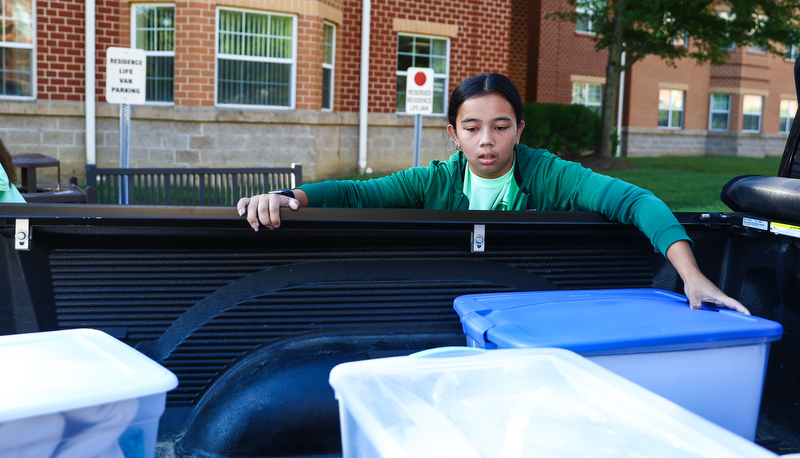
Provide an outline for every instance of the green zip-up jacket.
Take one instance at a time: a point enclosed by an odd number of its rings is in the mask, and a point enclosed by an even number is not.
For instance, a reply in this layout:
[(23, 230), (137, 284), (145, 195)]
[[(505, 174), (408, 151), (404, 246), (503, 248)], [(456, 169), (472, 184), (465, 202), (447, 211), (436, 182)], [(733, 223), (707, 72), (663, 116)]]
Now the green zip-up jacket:
[[(510, 208), (517, 210), (538, 210), (542, 211), (579, 210), (600, 212), (613, 221), (636, 225), (663, 255), (670, 245), (679, 240), (691, 241), (683, 227), (664, 203), (648, 191), (617, 179), (593, 172), (577, 163), (561, 159), (544, 149), (533, 149), (523, 145), (516, 145), (515, 176), (519, 191)], [(446, 161), (432, 160), (428, 166), (416, 167), (384, 177), (363, 181), (330, 181), (303, 184), (299, 187), (308, 195), (310, 207), (453, 209), (467, 210), (469, 202), (463, 191), (463, 181), (467, 163), (463, 154), (459, 150)]]

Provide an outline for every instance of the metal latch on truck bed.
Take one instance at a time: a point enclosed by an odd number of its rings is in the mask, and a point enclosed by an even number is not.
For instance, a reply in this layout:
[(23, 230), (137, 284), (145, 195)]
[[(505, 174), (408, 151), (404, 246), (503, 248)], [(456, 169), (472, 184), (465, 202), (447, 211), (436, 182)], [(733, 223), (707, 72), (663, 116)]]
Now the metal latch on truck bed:
[(485, 225), (479, 224), (475, 224), (472, 234), (471, 245), (471, 252), (484, 252), (485, 238)]
[(30, 243), (31, 237), (29, 221), (28, 219), (16, 219), (15, 242), (15, 249), (22, 251), (30, 251)]

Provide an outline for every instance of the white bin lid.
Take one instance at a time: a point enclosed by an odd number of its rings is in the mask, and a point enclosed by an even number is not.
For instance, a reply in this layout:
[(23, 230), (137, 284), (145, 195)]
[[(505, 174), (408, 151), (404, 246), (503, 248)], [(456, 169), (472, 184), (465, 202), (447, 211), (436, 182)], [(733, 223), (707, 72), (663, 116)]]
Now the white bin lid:
[(165, 368), (126, 344), (100, 331), (89, 329), (70, 330), (0, 336), (0, 422), (74, 409), (166, 392), (177, 386), (177, 377)]
[[(355, 419), (356, 431), (343, 429), (343, 446), (359, 446), (362, 437), (368, 438), (378, 455), (385, 457), (462, 456), (546, 456), (554, 458), (571, 456), (726, 457), (773, 457), (777, 455), (635, 384), (568, 350), (551, 348), (487, 350), (462, 348), (444, 348), (451, 353), (428, 358), (398, 357), (343, 363), (333, 368), (329, 379), (341, 406)], [(458, 356), (458, 352), (467, 352), (468, 356)]]

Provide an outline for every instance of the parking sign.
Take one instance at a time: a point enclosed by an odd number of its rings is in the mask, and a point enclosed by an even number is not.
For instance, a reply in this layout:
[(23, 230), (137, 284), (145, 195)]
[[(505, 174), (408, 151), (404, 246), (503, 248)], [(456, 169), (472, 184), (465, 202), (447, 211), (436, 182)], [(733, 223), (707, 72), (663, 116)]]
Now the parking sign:
[(434, 73), (433, 69), (427, 68), (420, 68), (410, 67), (407, 72), (406, 97), (406, 114), (432, 114), (433, 110), (433, 93)]

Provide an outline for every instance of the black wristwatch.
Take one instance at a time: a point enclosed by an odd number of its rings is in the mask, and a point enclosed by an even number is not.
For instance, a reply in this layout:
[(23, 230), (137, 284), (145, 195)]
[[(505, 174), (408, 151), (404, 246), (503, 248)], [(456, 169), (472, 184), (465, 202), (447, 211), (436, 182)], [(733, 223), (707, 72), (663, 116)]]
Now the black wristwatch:
[(284, 189), (274, 190), (267, 192), (270, 194), (278, 194), (286, 196), (294, 199), (295, 197), (294, 193), (291, 188), (288, 188)]

